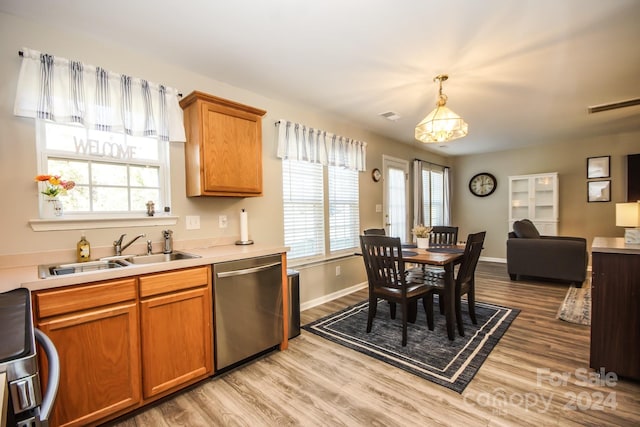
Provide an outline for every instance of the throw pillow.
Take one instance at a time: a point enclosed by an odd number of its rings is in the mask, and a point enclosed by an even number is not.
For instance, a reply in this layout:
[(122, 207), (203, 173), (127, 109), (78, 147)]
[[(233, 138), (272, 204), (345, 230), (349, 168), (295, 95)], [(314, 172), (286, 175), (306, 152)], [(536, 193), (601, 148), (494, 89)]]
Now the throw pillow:
[(540, 235), (534, 224), (528, 219), (524, 219), (519, 221), (514, 222), (513, 228), (514, 232), (518, 238), (540, 238)]

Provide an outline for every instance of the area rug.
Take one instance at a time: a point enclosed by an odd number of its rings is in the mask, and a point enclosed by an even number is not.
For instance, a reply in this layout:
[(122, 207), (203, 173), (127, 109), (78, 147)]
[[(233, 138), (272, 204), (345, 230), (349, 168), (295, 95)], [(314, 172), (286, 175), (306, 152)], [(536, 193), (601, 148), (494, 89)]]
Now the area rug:
[(577, 288), (573, 285), (570, 286), (563, 302), (558, 311), (556, 318), (569, 322), (584, 325), (591, 325), (591, 287), (588, 281), (583, 284), (582, 288)]
[[(368, 306), (367, 300), (303, 326), (305, 330), (337, 343), (365, 354), (457, 392), (462, 393), (519, 312), (519, 310), (476, 301), (477, 326), (472, 324), (468, 315), (466, 301), (462, 301), (465, 336), (461, 337), (457, 333), (454, 341), (449, 340), (446, 332), (445, 317), (439, 313), (438, 307), (434, 306), (435, 322), (434, 332), (428, 330), (425, 313), (420, 301), (416, 323), (408, 325), (408, 341), (406, 347), (401, 346), (402, 334), (401, 312), (399, 309), (395, 320), (390, 318), (389, 305), (386, 301), (380, 300), (371, 333), (366, 333)], [(439, 300), (435, 295), (434, 304)]]

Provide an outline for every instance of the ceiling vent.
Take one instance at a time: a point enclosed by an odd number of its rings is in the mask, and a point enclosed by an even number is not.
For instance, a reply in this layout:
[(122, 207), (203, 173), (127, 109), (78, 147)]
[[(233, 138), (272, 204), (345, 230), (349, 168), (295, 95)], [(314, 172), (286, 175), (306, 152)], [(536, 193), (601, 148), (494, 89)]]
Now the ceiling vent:
[(588, 112), (589, 114), (600, 112), (612, 110), (622, 108), (633, 106), (640, 105), (640, 98), (634, 98), (627, 100), (593, 106), (588, 106)]
[(382, 117), (387, 119), (391, 121), (397, 121), (401, 116), (397, 113), (392, 111), (388, 111), (388, 112), (378, 114)]

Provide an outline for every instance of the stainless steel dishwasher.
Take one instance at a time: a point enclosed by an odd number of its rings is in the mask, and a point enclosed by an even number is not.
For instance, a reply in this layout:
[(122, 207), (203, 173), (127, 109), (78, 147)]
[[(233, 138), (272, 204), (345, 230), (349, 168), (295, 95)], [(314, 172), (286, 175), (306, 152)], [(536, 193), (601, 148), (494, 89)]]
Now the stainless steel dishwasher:
[(283, 338), (282, 264), (280, 254), (213, 264), (213, 273), (215, 365), (216, 370), (221, 370), (278, 345)]

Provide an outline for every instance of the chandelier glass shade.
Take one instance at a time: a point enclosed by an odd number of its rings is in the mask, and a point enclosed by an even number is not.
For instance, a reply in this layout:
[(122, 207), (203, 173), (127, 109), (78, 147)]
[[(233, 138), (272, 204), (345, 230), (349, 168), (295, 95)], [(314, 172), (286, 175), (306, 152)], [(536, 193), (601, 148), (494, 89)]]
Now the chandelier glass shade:
[(439, 82), (439, 96), (436, 108), (423, 119), (415, 128), (415, 138), (420, 141), (427, 143), (433, 143), (449, 141), (466, 136), (468, 133), (468, 124), (458, 115), (446, 106), (447, 96), (442, 93), (442, 82), (448, 79), (448, 75), (438, 75), (433, 80)]

